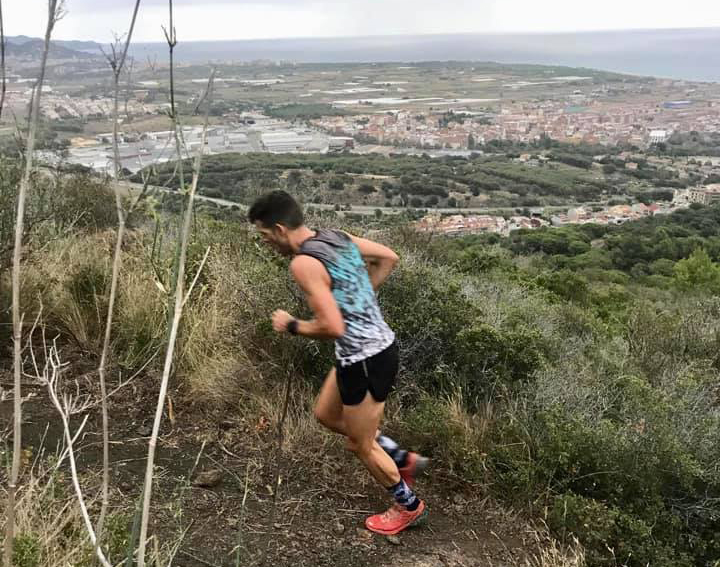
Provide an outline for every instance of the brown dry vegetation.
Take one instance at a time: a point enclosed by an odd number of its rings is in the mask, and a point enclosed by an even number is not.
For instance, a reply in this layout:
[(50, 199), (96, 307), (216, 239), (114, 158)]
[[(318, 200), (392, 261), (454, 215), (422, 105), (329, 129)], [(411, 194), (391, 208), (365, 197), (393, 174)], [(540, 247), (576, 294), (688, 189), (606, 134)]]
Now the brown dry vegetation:
[[(340, 439), (321, 430), (312, 417), (313, 397), (332, 359), (331, 346), (272, 334), (268, 314), (278, 306), (302, 315), (307, 310), (288, 276), (285, 263), (263, 249), (240, 217), (229, 223), (198, 215), (190, 251), (188, 280), (193, 278), (208, 245), (211, 250), (184, 316), (161, 446), (158, 478), (158, 501), (153, 510), (150, 565), (164, 565), (175, 552), (177, 565), (235, 565), (239, 548), (243, 564), (307, 564), (317, 551), (322, 560), (352, 565), (391, 561), (393, 547), (362, 534), (363, 511), (382, 508), (385, 497), (345, 452)], [(112, 367), (109, 372), (112, 470), (111, 507), (105, 546), (115, 562), (124, 558), (132, 535), (147, 428), (166, 334), (169, 279), (174, 249), (174, 229), (159, 204), (151, 205), (162, 220), (157, 226), (149, 217), (137, 219), (123, 246), (123, 263), (112, 342)], [(22, 296), (27, 322), (39, 316), (46, 340), (56, 339), (63, 361), (69, 363), (63, 378), (66, 392), (88, 401), (90, 420), (78, 446), (83, 486), (94, 514), (98, 508), (99, 471), (97, 360), (101, 347), (113, 238), (112, 231), (95, 226), (73, 228), (46, 242), (30, 247), (23, 273)], [(559, 552), (558, 544), (490, 502), (480, 475), (463, 478), (467, 466), (455, 462), (459, 456), (475, 462), (492, 418), (490, 406), (480, 413), (468, 412), (460, 393), (433, 401), (436, 409), (448, 416), (449, 445), (435, 452), (437, 471), (422, 487), (433, 504), (436, 518), (429, 529), (403, 536), (415, 549), (414, 565), (444, 557), (447, 564), (494, 565), (505, 557), (544, 567), (579, 565), (577, 552)], [(17, 566), (90, 565), (92, 554), (69, 483), (66, 459), (55, 469), (62, 436), (42, 385), (32, 378), (30, 350), (26, 346), (27, 452), (18, 517)], [(403, 438), (414, 428), (410, 408), (425, 397), (407, 369), (402, 379), (405, 389), (389, 406), (387, 426)], [(291, 404), (286, 421), (282, 455), (276, 452), (276, 432), (287, 378), (292, 380)], [(221, 487), (203, 489), (192, 485), (201, 471), (221, 471)], [(280, 463), (282, 480), (276, 513), (272, 499), (276, 462)], [(10, 284), (5, 273), (0, 280), (0, 307), (5, 314)], [(92, 193), (82, 204), (112, 203), (109, 193)], [(303, 550), (296, 545), (298, 537), (310, 538), (315, 548)], [(469, 523), (462, 519), (464, 509), (478, 509), (478, 516)], [(309, 524), (327, 527), (304, 535), (296, 529)], [(43, 357), (38, 330), (31, 339), (38, 357)], [(409, 254), (406, 271), (426, 262)], [(138, 376), (115, 392), (115, 386), (139, 371)], [(459, 507), (455, 491), (461, 490), (465, 504)], [(331, 223), (329, 218), (319, 218), (315, 224)]]

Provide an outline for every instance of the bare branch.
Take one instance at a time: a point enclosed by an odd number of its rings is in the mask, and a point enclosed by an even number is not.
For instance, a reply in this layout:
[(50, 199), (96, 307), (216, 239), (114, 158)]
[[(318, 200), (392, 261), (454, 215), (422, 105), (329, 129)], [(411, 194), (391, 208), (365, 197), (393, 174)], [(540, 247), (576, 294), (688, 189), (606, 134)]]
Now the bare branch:
[[(69, 458), (72, 480), (78, 502), (88, 535), (92, 544), (95, 549), (96, 555), (103, 567), (113, 567), (97, 544), (97, 538), (91, 522), (78, 477), (73, 443), (75, 438), (70, 431), (69, 418), (76, 406), (73, 398), (64, 394), (62, 404), (58, 394), (58, 382), (63, 365), (60, 360), (57, 348), (54, 344), (49, 351), (49, 357), (45, 365), (43, 378), (47, 385), (49, 395), (61, 419), (63, 427), (67, 453)], [(86, 415), (80, 429), (84, 428), (88, 416)]]
[(209, 245), (199, 267), (183, 301), (183, 307), (187, 303), (196, 285), (200, 275), (201, 274), (210, 252), (211, 248)]
[(141, 0), (136, 0), (136, 1), (130, 26), (127, 36), (124, 48), (116, 70), (116, 74), (120, 75), (126, 60), (134, 29)]
[(4, 25), (2, 7), (2, 1), (0, 0), (0, 71), (2, 75), (2, 83), (0, 95), (0, 118), (1, 118), (5, 100), (7, 84), (5, 54), (5, 44)]
[(131, 22), (122, 53), (119, 59), (117, 47), (121, 39), (117, 37), (115, 43), (111, 45), (112, 57), (109, 61), (114, 77), (113, 139), (113, 147), (115, 182), (115, 198), (118, 221), (118, 228), (113, 261), (109, 298), (102, 352), (98, 370), (101, 393), (102, 428), (103, 436), (103, 472), (101, 510), (97, 526), (96, 552), (99, 552), (102, 541), (103, 529), (109, 501), (110, 458), (109, 453), (109, 425), (106, 384), (106, 367), (110, 349), (111, 333), (120, 272), (122, 263), (122, 246), (126, 225), (126, 212), (124, 211), (118, 183), (120, 179), (121, 168), (118, 127), (119, 117), (119, 98), (120, 78), (129, 48), (133, 33), (141, 0), (136, 0)]
[(21, 462), (22, 440), (22, 398), (21, 385), (22, 363), (21, 355), (22, 339), (22, 321), (20, 299), (20, 282), (26, 199), (30, 189), (36, 133), (40, 110), (40, 103), (50, 45), (52, 32), (56, 23), (62, 16), (64, 4), (62, 0), (48, 0), (48, 18), (39, 76), (34, 95), (29, 120), (29, 129), (25, 155), (25, 166), (18, 193), (12, 275), (12, 305), (14, 360), (13, 366), (14, 374), (14, 415), (13, 438), (13, 459), (9, 481), (6, 518), (6, 536), (3, 559), (5, 567), (10, 567), (12, 563), (12, 554), (15, 531), (15, 500)]
[[(177, 336), (184, 305), (184, 283), (187, 252), (193, 215), (193, 205), (199, 179), (209, 120), (209, 105), (206, 113), (200, 149), (193, 165), (193, 176), (191, 185), (187, 195), (175, 276), (174, 291), (175, 299), (174, 312), (170, 329), (164, 367), (155, 415), (152, 434), (149, 443), (148, 458), (145, 478), (139, 546), (137, 557), (137, 567), (145, 567), (145, 556), (150, 505), (154, 472), (154, 462), (157, 443), (170, 376), (174, 359), (174, 354)], [(208, 82), (208, 91), (212, 92), (215, 75), (214, 69)], [(182, 159), (180, 147), (178, 143), (178, 159)], [(171, 81), (171, 93), (174, 88)]]

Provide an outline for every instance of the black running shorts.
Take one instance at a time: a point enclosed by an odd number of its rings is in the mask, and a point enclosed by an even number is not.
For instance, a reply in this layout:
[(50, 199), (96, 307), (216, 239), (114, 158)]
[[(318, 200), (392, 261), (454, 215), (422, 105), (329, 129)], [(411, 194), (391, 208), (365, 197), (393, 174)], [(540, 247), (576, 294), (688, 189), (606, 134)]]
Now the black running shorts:
[(369, 358), (344, 367), (336, 363), (337, 382), (341, 398), (344, 405), (352, 406), (360, 404), (365, 398), (368, 390), (376, 402), (384, 402), (393, 388), (399, 367), (399, 350), (396, 342), (395, 342), (383, 351)]

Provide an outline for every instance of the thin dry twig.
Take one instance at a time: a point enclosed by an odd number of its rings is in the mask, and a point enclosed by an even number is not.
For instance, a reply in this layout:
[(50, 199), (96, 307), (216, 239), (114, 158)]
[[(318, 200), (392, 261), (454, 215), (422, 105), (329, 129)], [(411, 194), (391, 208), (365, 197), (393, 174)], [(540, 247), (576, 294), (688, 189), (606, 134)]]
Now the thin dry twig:
[(15, 531), (15, 505), (17, 486), (21, 462), (22, 438), (22, 398), (21, 385), (22, 363), (21, 355), (22, 339), (22, 318), (20, 300), (20, 282), (26, 199), (30, 188), (37, 127), (40, 110), (40, 103), (50, 45), (51, 36), (55, 25), (62, 17), (64, 4), (63, 0), (48, 0), (48, 19), (38, 81), (35, 88), (29, 119), (29, 128), (25, 156), (25, 166), (21, 180), (17, 201), (17, 210), (15, 222), (15, 236), (12, 275), (12, 309), (14, 356), (13, 362), (14, 380), (13, 458), (8, 486), (6, 517), (6, 535), (3, 558), (4, 566), (10, 567), (12, 563), (12, 554)]
[[(103, 567), (113, 567), (105, 556), (97, 542), (97, 537), (90, 518), (84, 496), (81, 489), (78, 476), (73, 441), (78, 437), (71, 434), (69, 420), (71, 415), (84, 405), (78, 404), (75, 398), (65, 393), (62, 396), (62, 403), (58, 393), (59, 381), (64, 365), (60, 360), (57, 345), (53, 344), (49, 350), (42, 376), (37, 377), (46, 383), (49, 395), (60, 417), (62, 422), (67, 452), (70, 462), (72, 482), (75, 490), (76, 496), (87, 532), (98, 559)], [(80, 430), (84, 428), (89, 416), (85, 415)]]
[[(149, 442), (148, 457), (145, 479), (139, 545), (137, 556), (137, 567), (145, 567), (145, 559), (148, 523), (154, 473), (154, 459), (170, 376), (174, 359), (174, 353), (179, 326), (183, 311), (184, 299), (184, 283), (187, 252), (193, 215), (193, 206), (201, 169), (202, 159), (208, 129), (209, 117), (209, 104), (206, 113), (200, 149), (193, 166), (193, 176), (191, 185), (188, 193), (181, 234), (174, 289), (174, 311), (170, 328), (164, 367), (155, 415), (152, 434)], [(208, 90), (212, 93), (215, 75), (214, 69), (208, 81)], [(181, 146), (176, 134), (178, 155), (178, 159), (182, 159)], [(177, 121), (174, 117), (175, 129), (177, 133)], [(171, 94), (175, 88), (171, 81)]]
[(211, 248), (212, 247), (208, 246), (202, 261), (188, 290), (183, 301), (183, 306), (187, 303), (195, 287), (209, 255)]
[(287, 416), (292, 386), (292, 382), (293, 368), (287, 371), (287, 377), (285, 391), (285, 395), (282, 413), (278, 423), (277, 436), (277, 442), (275, 476), (275, 487), (273, 497), (273, 520), (276, 512), (277, 496), (280, 488), (281, 478), (281, 460), (284, 437), (284, 426)]
[(0, 119), (2, 116), (2, 112), (6, 96), (7, 82), (5, 55), (5, 44), (4, 25), (2, 7), (2, 2), (0, 1), (0, 71), (2, 75), (2, 83), (0, 95)]
[[(126, 214), (123, 208), (119, 190), (116, 184), (115, 189), (115, 198), (118, 221), (118, 228), (113, 260), (110, 290), (103, 345), (98, 371), (100, 381), (103, 443), (103, 469), (101, 509), (97, 527), (97, 546), (101, 546), (104, 525), (109, 501), (110, 458), (109, 453), (109, 431), (106, 383), (106, 367), (109, 354), (111, 334), (118, 283), (122, 260), (122, 245), (126, 224)], [(126, 60), (134, 29), (141, 0), (136, 0), (129, 31), (122, 52), (118, 55), (119, 37), (112, 46), (112, 58), (108, 57), (108, 62), (113, 72), (114, 80), (113, 139), (113, 147), (115, 182), (119, 180), (121, 169), (118, 132), (119, 112), (119, 89), (120, 77)]]

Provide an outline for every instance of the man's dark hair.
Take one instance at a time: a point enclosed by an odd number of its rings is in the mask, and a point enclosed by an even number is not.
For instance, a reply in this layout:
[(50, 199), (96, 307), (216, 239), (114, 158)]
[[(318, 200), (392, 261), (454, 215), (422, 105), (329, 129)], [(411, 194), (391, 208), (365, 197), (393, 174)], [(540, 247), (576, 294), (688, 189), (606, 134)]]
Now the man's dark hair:
[(282, 190), (276, 190), (261, 197), (256, 200), (251, 207), (248, 213), (248, 220), (252, 223), (259, 221), (266, 228), (272, 228), (278, 223), (290, 229), (294, 229), (298, 228), (304, 224), (304, 219), (302, 209), (295, 199), (289, 194)]

